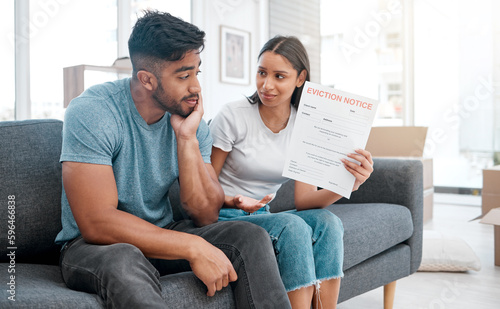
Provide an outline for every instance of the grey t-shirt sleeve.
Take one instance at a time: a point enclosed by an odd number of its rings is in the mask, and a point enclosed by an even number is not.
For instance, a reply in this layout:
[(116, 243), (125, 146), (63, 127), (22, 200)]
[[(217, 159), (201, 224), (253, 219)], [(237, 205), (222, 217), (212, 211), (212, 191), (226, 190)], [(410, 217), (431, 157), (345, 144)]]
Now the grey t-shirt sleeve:
[(213, 141), (212, 137), (210, 133), (210, 130), (206, 122), (202, 119), (202, 120), (197, 131), (197, 138), (199, 142), (199, 144), (200, 152), (205, 163), (211, 164), (211, 154)]
[(113, 155), (119, 146), (119, 126), (114, 116), (107, 106), (105, 100), (89, 97), (82, 96), (72, 101), (65, 114), (63, 129), (63, 140), (60, 161), (70, 161), (95, 164), (112, 165), (112, 161)]

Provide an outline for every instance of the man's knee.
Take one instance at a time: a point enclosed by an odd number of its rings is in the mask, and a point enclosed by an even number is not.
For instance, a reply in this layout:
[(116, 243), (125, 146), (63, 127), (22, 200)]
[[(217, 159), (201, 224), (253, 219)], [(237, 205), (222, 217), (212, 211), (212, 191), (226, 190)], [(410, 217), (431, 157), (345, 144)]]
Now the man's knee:
[(108, 290), (113, 290), (112, 286), (116, 286), (125, 291), (127, 290), (131, 291), (144, 288), (149, 289), (156, 289), (160, 290), (161, 286), (158, 281), (160, 276), (158, 271), (150, 262), (138, 248), (132, 245), (124, 243), (119, 243), (108, 246), (106, 254), (113, 259), (108, 259), (107, 265), (102, 267), (102, 276), (103, 284), (106, 284)]
[(140, 250), (136, 246), (125, 243), (116, 243), (116, 244), (100, 246), (94, 246), (91, 254), (86, 257), (88, 260), (81, 266), (93, 272), (103, 280), (106, 281), (111, 280), (124, 281), (128, 278), (136, 276), (159, 277), (156, 270), (153, 266)]
[(231, 235), (236, 239), (242, 239), (244, 243), (260, 243), (269, 241), (269, 235), (266, 230), (256, 224), (244, 221), (230, 221), (232, 222), (227, 222), (228, 224), (227, 230), (225, 232), (228, 236)]
[(227, 225), (224, 228), (225, 241), (226, 247), (235, 253), (240, 256), (247, 256), (251, 255), (264, 256), (269, 255), (274, 257), (274, 252), (269, 235), (265, 229), (253, 223), (242, 221), (232, 221), (228, 222), (223, 222)]
[[(142, 269), (145, 265), (150, 264), (146, 257), (144, 255), (138, 248), (133, 245), (125, 243), (118, 243), (111, 245), (107, 246), (105, 255), (106, 255), (105, 259), (108, 261), (109, 267), (113, 272), (122, 273), (126, 273), (138, 267)], [(148, 267), (146, 268), (149, 270), (152, 268)]]
[[(87, 249), (80, 251), (78, 247), (72, 252), (73, 248), (69, 248), (61, 265), (62, 274), (67, 286), (73, 289), (96, 293), (103, 297), (107, 297), (101, 292), (108, 289), (112, 286), (129, 285), (139, 279), (155, 283), (159, 276), (156, 270), (137, 247), (129, 244), (119, 243), (120, 244), (106, 245), (102, 246), (96, 245), (91, 245), (91, 250)], [(88, 246), (84, 244), (83, 247)]]

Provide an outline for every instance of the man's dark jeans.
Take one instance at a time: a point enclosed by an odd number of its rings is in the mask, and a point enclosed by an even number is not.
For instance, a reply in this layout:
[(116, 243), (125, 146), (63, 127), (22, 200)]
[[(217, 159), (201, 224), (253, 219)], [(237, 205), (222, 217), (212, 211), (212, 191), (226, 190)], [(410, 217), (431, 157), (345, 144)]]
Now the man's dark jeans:
[[(65, 245), (61, 257), (61, 271), (67, 286), (72, 289), (97, 294), (102, 298), (106, 306), (116, 308), (164, 308), (168, 306), (161, 296), (160, 276), (172, 273), (190, 270), (188, 262), (183, 260), (172, 261), (168, 260), (147, 259), (138, 248), (129, 244), (97, 245), (88, 244), (80, 237)], [(234, 294), (237, 308), (291, 308), (280, 277), (272, 245), (269, 236), (265, 230), (249, 222), (220, 222), (200, 228), (194, 226), (192, 221), (186, 220), (172, 223), (164, 228), (198, 235), (223, 251), (231, 261), (239, 279), (231, 284)]]

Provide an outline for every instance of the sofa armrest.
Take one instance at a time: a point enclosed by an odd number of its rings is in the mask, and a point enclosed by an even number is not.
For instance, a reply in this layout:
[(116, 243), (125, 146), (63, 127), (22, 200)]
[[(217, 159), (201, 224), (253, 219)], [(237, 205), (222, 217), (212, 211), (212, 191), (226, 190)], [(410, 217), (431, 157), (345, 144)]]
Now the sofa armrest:
[(336, 203), (384, 203), (401, 205), (407, 207), (410, 211), (413, 223), (413, 235), (405, 242), (410, 246), (411, 252), (411, 260), (410, 273), (415, 272), (420, 265), (422, 254), (423, 212), (423, 165), (421, 160), (408, 158), (374, 158), (374, 171), (368, 180), (362, 185), (358, 191), (353, 192), (350, 199), (343, 198)]
[[(422, 252), (423, 214), (423, 164), (419, 159), (401, 158), (374, 158), (374, 171), (366, 182), (362, 185), (358, 191), (352, 193), (350, 199), (342, 198), (335, 204), (364, 203), (384, 203), (401, 205), (408, 208), (411, 214), (413, 223), (413, 235), (405, 242), (411, 247), (411, 260), (410, 273), (415, 272), (420, 267)], [(289, 181), (280, 188), (275, 199), (270, 204), (272, 212), (277, 212), (294, 208), (294, 181)]]
[(374, 171), (366, 182), (362, 185), (358, 191), (352, 193), (350, 199), (343, 198), (336, 203), (387, 203), (404, 205), (411, 210), (416, 208), (422, 210), (423, 202), (423, 165), (421, 160), (408, 158), (401, 159), (397, 158), (374, 158)]

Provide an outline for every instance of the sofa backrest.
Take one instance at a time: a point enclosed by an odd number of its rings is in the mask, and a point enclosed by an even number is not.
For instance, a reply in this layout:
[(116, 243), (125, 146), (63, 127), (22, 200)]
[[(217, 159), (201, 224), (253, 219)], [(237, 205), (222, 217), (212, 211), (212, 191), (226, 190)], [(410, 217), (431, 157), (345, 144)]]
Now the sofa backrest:
[(270, 211), (274, 213), (282, 211), (290, 210), (295, 209), (294, 196), (294, 190), (295, 180), (289, 180), (283, 184), (277, 192), (275, 197), (269, 205), (270, 207)]
[(59, 248), (53, 243), (57, 234), (61, 229), (61, 165), (59, 161), (62, 138), (62, 120), (38, 120), (10, 121), (0, 122), (0, 202), (2, 206), (0, 210), (0, 262), (9, 262), (12, 255), (8, 256), (9, 252), (15, 252), (15, 262), (21, 262), (47, 264), (58, 264)]

